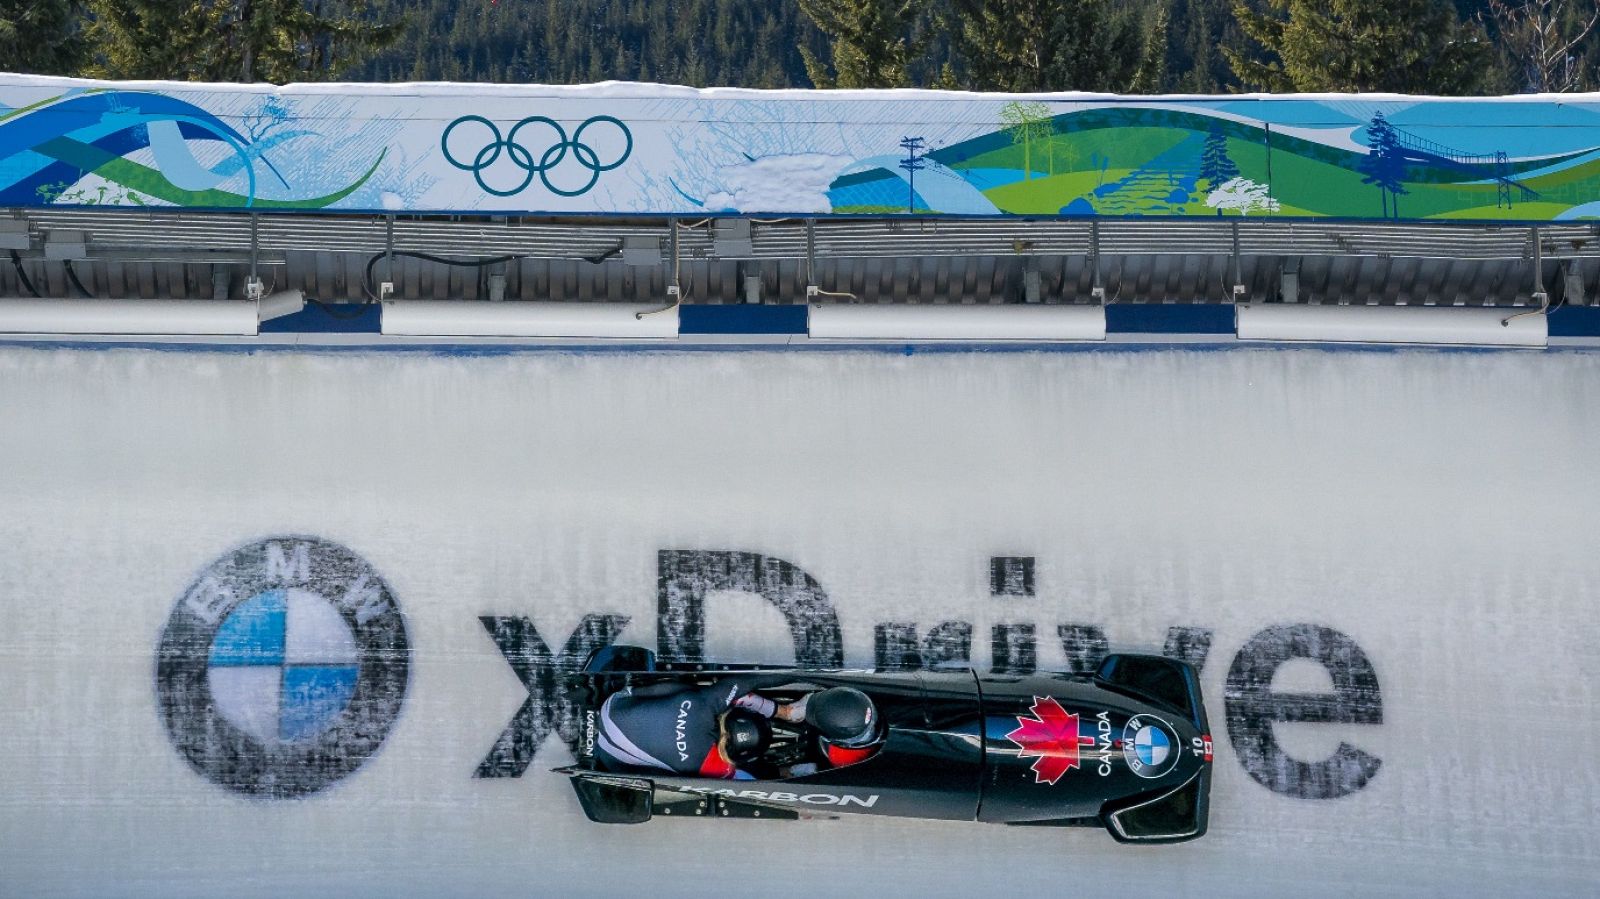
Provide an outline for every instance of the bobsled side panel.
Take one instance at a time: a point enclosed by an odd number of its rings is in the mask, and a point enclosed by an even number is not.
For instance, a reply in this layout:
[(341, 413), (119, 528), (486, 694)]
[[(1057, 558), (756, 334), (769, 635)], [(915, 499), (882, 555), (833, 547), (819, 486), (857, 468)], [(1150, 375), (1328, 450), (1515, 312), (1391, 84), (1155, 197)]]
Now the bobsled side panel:
[(685, 794), (718, 796), (726, 800), (830, 814), (843, 813), (970, 821), (976, 817), (982, 762), (977, 700), (970, 672), (906, 677), (864, 676), (848, 678), (829, 676), (815, 678), (828, 683), (847, 682), (871, 696), (886, 722), (887, 738), (876, 753), (862, 762), (835, 768), (824, 768), (811, 775), (776, 780), (738, 781), (680, 778), (663, 775), (657, 778), (657, 802), (681, 799)]
[(1108, 801), (1169, 791), (1189, 781), (1205, 763), (1202, 735), (1186, 717), (1097, 685), (1093, 680), (1076, 675), (1038, 675), (1021, 676), (987, 675), (980, 677), (985, 763), (979, 820), (1006, 823), (1098, 816)]

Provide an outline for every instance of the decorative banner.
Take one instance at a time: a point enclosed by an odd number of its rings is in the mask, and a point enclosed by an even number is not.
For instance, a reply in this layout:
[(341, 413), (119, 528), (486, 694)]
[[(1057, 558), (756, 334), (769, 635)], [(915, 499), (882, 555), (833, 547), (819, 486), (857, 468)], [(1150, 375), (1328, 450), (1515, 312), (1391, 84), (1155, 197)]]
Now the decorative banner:
[(121, 206), (430, 213), (1070, 216), (1263, 216), (1521, 222), (1590, 219), (1600, 214), (1600, 99), (1567, 95), (1500, 99), (1433, 99), (1383, 95), (1327, 95), (1141, 98), (1082, 95), (988, 95), (926, 91), (754, 91), (614, 83), (574, 87), (448, 84), (244, 86), (106, 82), (0, 74), (0, 207)]

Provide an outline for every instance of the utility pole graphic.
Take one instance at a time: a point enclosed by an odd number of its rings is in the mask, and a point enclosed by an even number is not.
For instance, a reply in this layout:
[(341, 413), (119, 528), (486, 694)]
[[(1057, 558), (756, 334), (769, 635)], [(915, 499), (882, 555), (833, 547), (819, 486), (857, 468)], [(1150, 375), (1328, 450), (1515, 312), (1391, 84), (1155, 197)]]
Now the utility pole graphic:
[(916, 172), (925, 168), (926, 161), (924, 156), (918, 155), (924, 146), (924, 138), (907, 136), (902, 138), (899, 144), (907, 153), (907, 157), (899, 161), (898, 166), (908, 171), (908, 194), (907, 209), (908, 213), (915, 213), (915, 190), (914, 181)]

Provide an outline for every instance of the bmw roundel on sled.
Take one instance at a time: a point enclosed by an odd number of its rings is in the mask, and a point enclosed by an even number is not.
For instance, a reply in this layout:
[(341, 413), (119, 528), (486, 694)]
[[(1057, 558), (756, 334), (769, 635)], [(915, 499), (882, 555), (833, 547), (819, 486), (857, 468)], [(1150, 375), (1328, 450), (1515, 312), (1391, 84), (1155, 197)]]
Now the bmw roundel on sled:
[[(968, 669), (895, 672), (802, 670), (777, 667), (658, 662), (647, 649), (619, 646), (601, 650), (568, 684), (582, 727), (577, 764), (555, 770), (571, 778), (583, 810), (595, 822), (637, 824), (656, 816), (773, 819), (861, 814), (1056, 827), (1103, 827), (1119, 842), (1166, 843), (1194, 840), (1206, 831), (1213, 749), (1195, 671), (1183, 662), (1155, 655), (1109, 655), (1093, 674), (983, 674)], [(621, 691), (653, 690), (658, 694), (709, 688), (736, 676), (758, 683), (762, 700), (788, 704), (829, 688), (848, 687), (865, 694), (877, 711), (879, 732), (874, 750), (859, 762), (818, 766), (818, 740), (805, 725), (773, 719), (760, 756), (735, 780), (622, 765), (595, 745), (610, 746), (600, 724), (605, 701)]]

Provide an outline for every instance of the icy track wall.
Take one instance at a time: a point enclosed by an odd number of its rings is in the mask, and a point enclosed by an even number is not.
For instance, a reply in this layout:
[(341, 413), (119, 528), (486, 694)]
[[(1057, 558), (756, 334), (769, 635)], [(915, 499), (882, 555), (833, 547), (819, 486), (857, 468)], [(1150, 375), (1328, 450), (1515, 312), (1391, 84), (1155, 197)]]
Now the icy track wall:
[[(1162, 892), (1193, 895), (1580, 894), (1594, 889), (1600, 812), (1595, 522), (1600, 357), (1586, 354), (1289, 351), (981, 353), (520, 353), (494, 357), (8, 349), (0, 362), (0, 895), (703, 894), (738, 867), (767, 894), (816, 895), (815, 864), (849, 872), (852, 895)], [(1218, 751), (1210, 835), (1177, 847), (1121, 847), (1101, 832), (855, 818), (793, 822), (694, 820), (612, 828), (588, 823), (556, 766), (569, 762), (573, 720), (555, 684), (589, 648), (620, 640), (677, 657), (855, 666), (967, 660), (980, 669), (1083, 669), (1109, 648), (1168, 651), (1200, 664)]]

